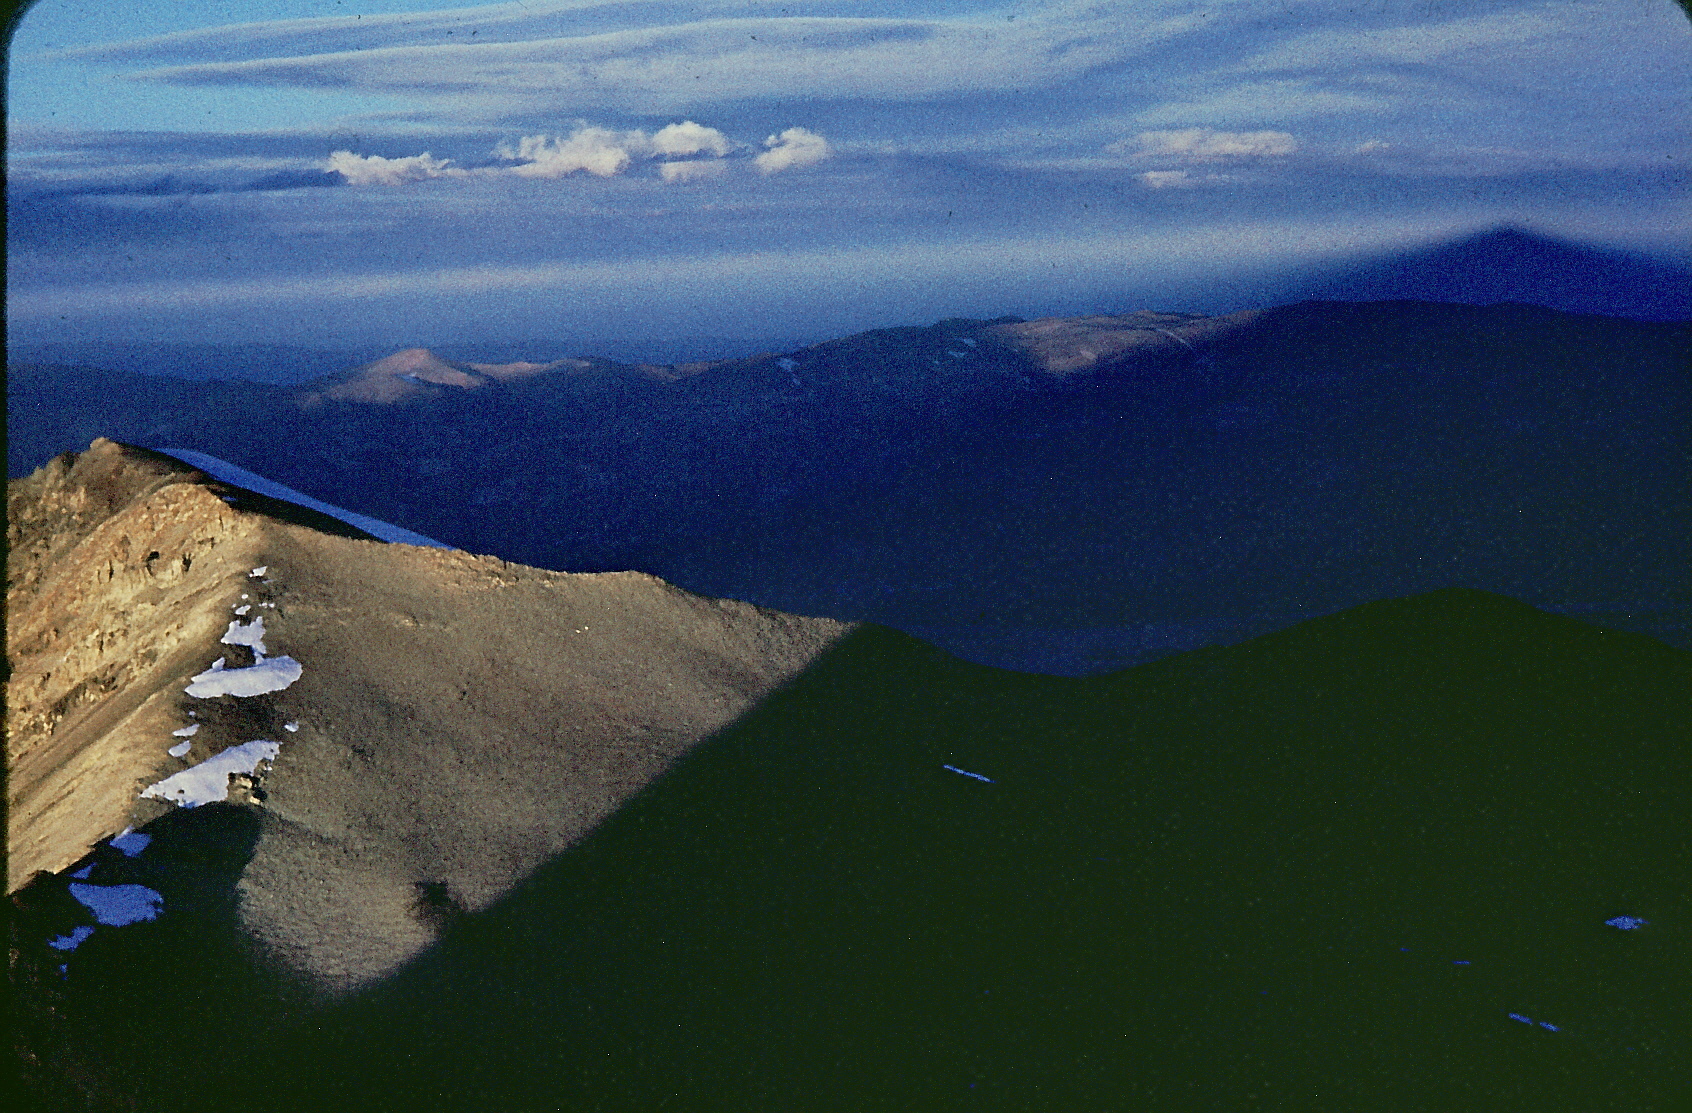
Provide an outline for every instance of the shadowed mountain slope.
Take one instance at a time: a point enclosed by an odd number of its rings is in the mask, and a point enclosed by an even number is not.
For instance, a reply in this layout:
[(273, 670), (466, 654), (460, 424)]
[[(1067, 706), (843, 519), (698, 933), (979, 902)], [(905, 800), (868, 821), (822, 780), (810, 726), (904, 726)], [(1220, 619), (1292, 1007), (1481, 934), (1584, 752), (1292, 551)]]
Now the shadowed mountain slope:
[[(975, 670), (886, 631), (865, 630), (829, 653), (799, 682), (705, 747), (495, 911), (471, 921), (415, 966), (276, 1059), (287, 1099), (331, 1104), (354, 1096), (377, 1107), (640, 1108), (1246, 1109), (1269, 1093), (1281, 1108), (1523, 1108), (1685, 1096), (1687, 1018), (1671, 988), (1687, 971), (1687, 821), (1671, 801), (1689, 774), (1684, 655), (1630, 636), (1597, 632), (1484, 594), (1453, 592), (1362, 608), (1246, 645), (1078, 683)], [(1628, 936), (1603, 921), (1629, 912), (1659, 933)]]
[[(1479, 592), (1449, 591), (1362, 607), (1250, 642), (1086, 680), (1008, 674), (964, 663), (892, 631), (866, 626), (828, 650), (796, 681), (678, 763), (595, 831), (486, 911), (465, 916), (406, 970), (268, 1042), (263, 1084), (242, 1100), (259, 1109), (1079, 1110), (1676, 1108), (1692, 1095), (1692, 1024), (1679, 991), (1688, 973), (1692, 827), (1679, 803), (1692, 773), (1686, 679), (1692, 656), (1633, 635), (1601, 631)], [(179, 1095), (187, 1108), (221, 1103), (213, 1087)]]

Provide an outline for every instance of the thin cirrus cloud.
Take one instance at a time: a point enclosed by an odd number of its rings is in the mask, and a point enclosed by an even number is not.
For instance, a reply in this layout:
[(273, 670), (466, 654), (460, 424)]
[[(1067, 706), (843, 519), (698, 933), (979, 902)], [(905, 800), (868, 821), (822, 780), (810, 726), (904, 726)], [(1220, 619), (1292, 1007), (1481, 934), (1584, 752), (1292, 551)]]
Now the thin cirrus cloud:
[[(459, 34), (478, 43), (521, 42), (645, 26), (664, 10), (646, 0), (524, 0), (516, 2), (427, 10), (245, 21), (159, 34), (123, 41), (44, 50), (42, 57), (125, 62), (199, 62), (303, 56), (404, 46), (441, 45)], [(696, 0), (687, 9), (695, 18), (704, 13), (744, 13), (745, 0)], [(806, 5), (790, 2), (782, 10), (797, 11)]]
[[(128, 72), (125, 80), (179, 86), (257, 86), (472, 98), (476, 105), (523, 106), (530, 110), (588, 107), (659, 113), (689, 103), (786, 97), (912, 100), (1049, 87), (1080, 77), (1094, 68), (1126, 62), (1198, 21), (1191, 16), (1145, 21), (1126, 33), (1105, 8), (1078, 7), (1068, 10), (1034, 8), (1027, 18), (994, 20), (803, 16), (706, 19), (578, 34), (484, 42), (456, 35), (442, 41), (187, 63)], [(96, 48), (78, 52), (83, 61), (133, 61), (147, 54), (138, 44), (116, 44), (101, 54)], [(315, 47), (332, 46), (336, 29), (324, 25), (313, 32)], [(193, 48), (211, 55), (227, 38), (205, 38)], [(281, 36), (271, 48), (286, 48), (290, 40)]]
[(1132, 142), (1120, 141), (1107, 145), (1106, 150), (1112, 153), (1132, 153), (1148, 157), (1190, 160), (1218, 160), (1279, 157), (1290, 155), (1298, 149), (1298, 143), (1292, 134), (1282, 131), (1229, 132), (1205, 128), (1189, 128), (1176, 130), (1158, 130), (1142, 132)]

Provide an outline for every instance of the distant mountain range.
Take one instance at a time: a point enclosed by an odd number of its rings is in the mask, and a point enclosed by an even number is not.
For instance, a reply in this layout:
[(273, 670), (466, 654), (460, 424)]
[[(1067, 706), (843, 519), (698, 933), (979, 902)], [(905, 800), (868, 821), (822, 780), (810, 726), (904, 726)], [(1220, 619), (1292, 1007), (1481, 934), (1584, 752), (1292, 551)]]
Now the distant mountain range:
[[(1233, 309), (1310, 300), (1411, 300), (1484, 305), (1509, 302), (1583, 313), (1653, 321), (1692, 320), (1692, 260), (1578, 244), (1515, 227), (1506, 226), (1407, 251), (1367, 254), (1306, 270), (1264, 274), (1241, 280)], [(223, 379), (298, 386), (387, 356), (389, 349), (327, 350), (272, 344), (210, 344), (89, 341), (17, 342), (8, 347), (8, 363), (75, 365), (200, 381)], [(435, 355), (452, 362), (545, 363), (568, 357), (660, 365), (750, 357), (759, 353), (791, 351), (826, 339), (822, 336), (753, 338), (703, 337), (664, 343), (633, 336), (590, 344), (560, 338), (440, 343), (431, 348)]]
[[(688, 593), (640, 573), (562, 574), (462, 552), (378, 542), (343, 521), (148, 451), (103, 440), (8, 485), (9, 1033), (32, 1111), (343, 1112), (998, 1110), (1471, 1109), (1512, 1112), (1680, 1107), (1692, 1045), (1684, 1004), (1692, 705), (1689, 653), (1461, 587), (1373, 602), (1244, 642), (1087, 679), (1005, 672), (960, 660), (897, 631), (793, 616)], [(1302, 381), (1241, 384), (1224, 339), (1243, 345), (1265, 322), (1137, 319), (941, 328), (924, 352), (1024, 351), (1023, 372), (1078, 377), (1096, 406), (1101, 373), (1155, 407), (1196, 404), (1167, 381), (1183, 373), (1219, 376), (1234, 419), (1261, 431), (1272, 404), (1309, 452), (1347, 429), (1343, 408), (1383, 401), (1315, 360)], [(1402, 352), (1389, 401), (1429, 406), (1417, 443), (1445, 485), (1476, 469), (1523, 514), (1556, 507), (1558, 482), (1501, 489), (1497, 461), (1430, 438), (1452, 389), (1506, 424), (1544, 410), (1487, 410), (1521, 384), (1466, 375), (1448, 353), (1484, 319), (1470, 314)], [(394, 423), (429, 400), (323, 402)], [(1368, 376), (1366, 315), (1333, 339)], [(1392, 538), (1364, 530), (1347, 553), (1395, 560)], [(1285, 482), (1284, 463), (1262, 453), (1224, 464)], [(440, 387), (455, 402), (545, 380)], [(1429, 535), (1407, 552), (1437, 564), (1451, 549)], [(878, 338), (884, 360), (923, 336)], [(1060, 472), (1040, 497), (1075, 498)], [(1500, 545), (1496, 520), (1462, 526)], [(1553, 399), (1579, 401), (1566, 368)], [(1336, 323), (1307, 306), (1292, 324)], [(1597, 437), (1634, 431), (1602, 416)], [(1638, 550), (1609, 536), (1618, 565)]]
[(787, 611), (886, 623), (988, 664), (1065, 673), (1098, 672), (1208, 643), (1230, 643), (1376, 598), (1457, 585), (1485, 589), (1687, 643), (1692, 588), (1687, 580), (1691, 325), (1631, 321), (1512, 305), (1316, 302), (1218, 317), (1151, 313), (1040, 320), (951, 321), (868, 333), (758, 358), (641, 366), (594, 359), (508, 364), (454, 361), (413, 349), (300, 388), (171, 380), (60, 366), (14, 366), (9, 381), (9, 456), (14, 476), (98, 437), (206, 452), (327, 502), (472, 550), (566, 571), (644, 570), (707, 595), (746, 599)]

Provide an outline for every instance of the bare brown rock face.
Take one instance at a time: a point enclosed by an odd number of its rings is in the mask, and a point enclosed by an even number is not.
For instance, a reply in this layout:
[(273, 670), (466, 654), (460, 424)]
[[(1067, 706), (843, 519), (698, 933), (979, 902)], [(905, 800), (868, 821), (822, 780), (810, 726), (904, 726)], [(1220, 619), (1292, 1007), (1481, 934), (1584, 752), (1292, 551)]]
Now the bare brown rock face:
[[(545, 860), (584, 835), (679, 756), (798, 672), (848, 627), (690, 595), (642, 573), (575, 575), (537, 570), (471, 554), (339, 536), (247, 508), (263, 503), (166, 457), (99, 440), (11, 485), (8, 755), (11, 766), (10, 888), (78, 863), (94, 842), (177, 809), (141, 791), (232, 748), (260, 741), (276, 743), (275, 760), (230, 776), (226, 799), (258, 814), (258, 842), (235, 883), (241, 923), (271, 956), (319, 991), (339, 992), (391, 969), (427, 943), (450, 914), (487, 906)], [(298, 661), (298, 679), (260, 695), (190, 695), (185, 689), (220, 658), (234, 671), (259, 659)], [(219, 641), (252, 641), (252, 620), (263, 619), (262, 648)]]
[(166, 755), (171, 730), (188, 721), (181, 706), (187, 678), (210, 664), (239, 582), (264, 544), (259, 519), (234, 511), (187, 466), (99, 439), (86, 454), (57, 458), (32, 476), (8, 484), (8, 634), (7, 753), (9, 771), (8, 892), (39, 870), (60, 871), (85, 854), (89, 845), (130, 823), (140, 789), (182, 764)]

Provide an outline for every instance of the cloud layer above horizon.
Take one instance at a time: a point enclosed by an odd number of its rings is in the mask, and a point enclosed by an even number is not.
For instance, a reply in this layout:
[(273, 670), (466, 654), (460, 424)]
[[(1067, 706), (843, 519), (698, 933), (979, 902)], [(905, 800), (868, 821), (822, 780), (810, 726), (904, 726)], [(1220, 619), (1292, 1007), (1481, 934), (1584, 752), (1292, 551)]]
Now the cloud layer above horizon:
[[(1516, 221), (1587, 240), (1650, 246), (1686, 237), (1684, 106), (1692, 92), (1692, 27), (1670, 0), (1454, 0), (1449, 4), (1315, 2), (840, 0), (776, 4), (629, 0), (556, 0), (436, 9), (418, 0), (349, 0), (330, 18), (303, 0), (183, 0), (163, 13), (98, 19), (84, 0), (39, 0), (14, 38), (9, 91), (9, 316), (15, 332), (50, 339), (88, 333), (313, 341), (310, 332), (420, 338), (442, 333), (588, 337), (655, 327), (765, 336), (902, 321), (910, 314), (1089, 310), (1111, 296), (1149, 298), (1260, 267)], [(446, 273), (469, 283), (455, 299)]]

